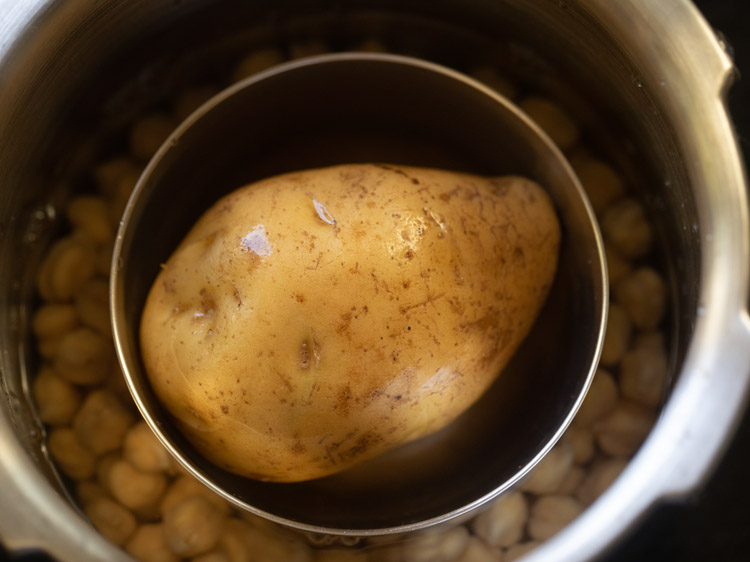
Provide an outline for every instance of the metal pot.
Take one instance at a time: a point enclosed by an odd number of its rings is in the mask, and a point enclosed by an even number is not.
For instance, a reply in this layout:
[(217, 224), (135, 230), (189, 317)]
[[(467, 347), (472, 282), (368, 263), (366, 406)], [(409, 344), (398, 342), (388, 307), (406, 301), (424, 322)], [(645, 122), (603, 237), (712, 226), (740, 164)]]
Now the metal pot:
[(458, 54), (503, 59), (514, 73), (556, 93), (588, 123), (605, 122), (597, 141), (622, 160), (652, 214), (671, 282), (672, 372), (677, 373), (656, 425), (645, 444), (616, 483), (574, 523), (530, 555), (531, 560), (591, 559), (611, 546), (654, 505), (665, 498), (684, 495), (700, 486), (718, 460), (743, 410), (750, 376), (750, 322), (747, 316), (749, 231), (746, 180), (722, 96), (734, 75), (731, 61), (697, 10), (686, 0), (568, 1), (475, 0), (471, 2), (369, 1), (280, 2), (143, 1), (86, 3), (75, 0), (0, 0), (0, 288), (0, 379), (2, 383), (0, 479), (5, 483), (0, 521), (0, 538), (12, 552), (35, 547), (63, 560), (128, 559), (93, 530), (69, 500), (46, 455), (43, 432), (28, 396), (28, 376), (33, 370), (28, 312), (33, 305), (33, 273), (57, 223), (57, 210), (72, 189), (71, 182), (111, 138), (110, 132), (167, 89), (176, 87), (193, 68), (214, 68), (204, 63), (251, 42), (274, 41), (279, 34), (327, 33), (342, 44), (355, 29), (374, 29), (399, 37), (445, 45), (439, 55), (449, 61)]

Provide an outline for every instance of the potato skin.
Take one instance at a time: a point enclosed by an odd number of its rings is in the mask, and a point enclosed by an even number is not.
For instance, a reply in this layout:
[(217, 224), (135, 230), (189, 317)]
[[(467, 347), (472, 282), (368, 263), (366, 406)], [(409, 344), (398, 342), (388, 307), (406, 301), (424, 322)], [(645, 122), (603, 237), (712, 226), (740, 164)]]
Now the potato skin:
[(203, 215), (164, 266), (148, 296), (141, 321), (141, 349), (151, 384), (186, 436), (207, 459), (230, 471), (261, 480), (291, 482), (326, 476), (443, 428), (476, 401), (495, 379), (532, 326), (555, 276), (561, 231), (550, 199), (538, 185), (520, 177), (488, 178), (431, 169), (361, 164), (290, 173), (248, 185), (223, 198)]

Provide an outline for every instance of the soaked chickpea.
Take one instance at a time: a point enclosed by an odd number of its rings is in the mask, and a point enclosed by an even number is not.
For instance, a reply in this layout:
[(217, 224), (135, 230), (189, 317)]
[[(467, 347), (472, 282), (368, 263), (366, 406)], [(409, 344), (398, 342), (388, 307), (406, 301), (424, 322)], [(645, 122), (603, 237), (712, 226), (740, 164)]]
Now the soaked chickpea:
[(522, 492), (514, 491), (504, 495), (490, 506), (487, 510), (481, 513), (472, 521), (471, 526), (472, 532), (491, 546), (508, 547), (519, 541), (523, 535), (528, 516), (528, 505), (526, 497)]
[(60, 339), (53, 358), (53, 367), (56, 372), (71, 383), (78, 385), (96, 385), (102, 383), (110, 372), (115, 361), (114, 349), (110, 341), (104, 336), (86, 327), (80, 327), (63, 335)]
[(125, 434), (134, 421), (133, 415), (122, 404), (115, 395), (103, 388), (90, 393), (83, 402), (73, 421), (73, 428), (82, 444), (95, 454), (99, 455), (119, 449), (122, 445)]
[(620, 362), (628, 348), (632, 332), (632, 323), (625, 310), (619, 305), (612, 303), (609, 308), (607, 325), (604, 342), (601, 353), (600, 364), (609, 367), (616, 365)]
[(83, 480), (76, 483), (75, 490), (76, 497), (83, 506), (85, 506), (97, 499), (104, 497), (110, 497), (106, 489), (98, 482), (94, 480)]
[(43, 367), (33, 381), (33, 395), (37, 405), (37, 412), (41, 421), (52, 426), (70, 424), (78, 409), (81, 401), (81, 395), (76, 387), (58, 375), (50, 367)]
[(444, 531), (432, 531), (424, 532), (405, 542), (402, 547), (402, 560), (412, 562), (452, 562), (462, 555), (468, 546), (469, 534), (466, 527), (460, 526)]
[(84, 505), (84, 511), (86, 515), (101, 534), (106, 538), (115, 544), (122, 545), (132, 536), (136, 529), (137, 523), (135, 516), (132, 512), (120, 504), (106, 497), (101, 496), (94, 499)]
[(566, 151), (571, 149), (576, 145), (580, 133), (578, 127), (566, 112), (559, 105), (552, 101), (544, 98), (534, 96), (521, 100), (519, 107), (548, 134), (551, 139), (561, 150)]
[(184, 499), (174, 507), (166, 512), (164, 516), (164, 531), (165, 539), (171, 550), (182, 557), (191, 557), (209, 552), (217, 543), (221, 534), (224, 520), (224, 516), (214, 504), (201, 495), (195, 495)]
[(580, 514), (583, 508), (577, 500), (569, 496), (559, 495), (541, 496), (531, 507), (529, 521), (527, 529), (530, 537), (536, 540), (545, 540), (555, 535)]
[(626, 457), (615, 457), (611, 458), (602, 458), (593, 463), (575, 493), (575, 497), (585, 506), (589, 505), (605, 491), (610, 486), (626, 467), (628, 460)]
[(521, 542), (505, 550), (505, 562), (511, 562), (520, 558), (540, 545), (542, 541), (532, 540)]
[(574, 424), (579, 426), (586, 427), (610, 412), (617, 402), (619, 393), (616, 381), (612, 375), (607, 371), (601, 368), (597, 370), (588, 392), (574, 420)]
[(659, 346), (636, 347), (623, 356), (620, 369), (620, 383), (623, 397), (640, 403), (646, 406), (655, 407), (659, 404), (662, 398), (668, 374), (668, 370), (666, 350)]
[(195, 88), (188, 90), (179, 96), (175, 103), (173, 110), (173, 116), (176, 121), (180, 122), (186, 119), (191, 114), (220, 91), (219, 89), (213, 86), (206, 85), (201, 87)]
[(225, 520), (221, 535), (218, 540), (217, 550), (225, 556), (229, 562), (253, 562), (251, 552), (247, 540), (253, 533), (253, 527), (245, 521), (234, 517)]
[(145, 472), (139, 471), (126, 461), (117, 459), (109, 468), (108, 481), (113, 496), (126, 507), (134, 510), (148, 512), (153, 506), (157, 506), (166, 488), (167, 482), (166, 477), (163, 473)]
[(79, 231), (96, 246), (105, 246), (112, 242), (115, 233), (108, 216), (107, 204), (100, 196), (78, 196), (68, 204), (66, 211), (68, 219), (73, 229)]
[(569, 472), (567, 477), (558, 490), (558, 494), (563, 495), (568, 495), (572, 496), (580, 486), (586, 475), (586, 469), (581, 466), (574, 466)]
[(625, 194), (625, 184), (616, 172), (607, 164), (582, 151), (575, 153), (568, 158), (583, 187), (596, 214), (600, 215), (613, 202)]
[(106, 338), (112, 338), (112, 330), (109, 312), (109, 288), (108, 283), (105, 279), (99, 278), (94, 278), (81, 286), (74, 296), (74, 308), (76, 315), (80, 320), (83, 325), (91, 329)]
[(369, 556), (368, 552), (359, 550), (347, 549), (323, 549), (325, 550), (320, 550), (315, 553), (314, 562), (368, 562)]
[(666, 309), (666, 286), (661, 276), (656, 271), (649, 267), (641, 267), (634, 271), (614, 285), (613, 290), (614, 298), (624, 309), (636, 327), (643, 330), (652, 330), (658, 327), (663, 320)]
[(79, 321), (76, 312), (75, 307), (69, 304), (60, 304), (50, 303), (42, 306), (35, 311), (32, 321), (32, 329), (36, 337), (40, 339), (59, 337), (71, 331), (78, 326)]
[(130, 153), (133, 158), (141, 162), (148, 162), (167, 138), (177, 126), (178, 122), (170, 116), (158, 113), (154, 113), (143, 117), (136, 122), (131, 129), (130, 134)]
[(568, 443), (572, 450), (573, 462), (577, 465), (582, 465), (586, 464), (592, 460), (595, 454), (595, 445), (593, 432), (588, 428), (576, 425), (570, 427), (564, 436), (563, 441)]
[(60, 427), (52, 430), (48, 437), (48, 445), (50, 453), (54, 457), (62, 471), (68, 476), (75, 480), (85, 480), (93, 475), (95, 466), (95, 456), (81, 443), (73, 430), (69, 427)]
[(624, 256), (633, 259), (645, 256), (651, 249), (653, 236), (651, 227), (646, 218), (643, 205), (634, 199), (625, 197), (610, 207), (603, 212), (600, 224), (603, 236), (610, 243)]
[(210, 552), (191, 558), (191, 562), (231, 562), (224, 553), (220, 552)]
[(615, 456), (629, 456), (635, 453), (650, 431), (655, 421), (654, 413), (648, 408), (633, 401), (620, 400), (612, 411), (607, 415), (595, 422), (592, 428), (599, 448), (606, 453)]
[(503, 558), (502, 550), (490, 547), (485, 543), (474, 537), (470, 537), (467, 545), (463, 553), (455, 562), (502, 562)]
[(521, 485), (521, 490), (536, 494), (547, 494), (556, 492), (572, 467), (574, 459), (574, 452), (572, 447), (568, 441), (563, 440), (554, 447), (534, 468), (530, 475)]
[(208, 489), (191, 475), (184, 474), (179, 476), (173, 481), (161, 500), (160, 505), (160, 511), (166, 518), (166, 514), (174, 509), (187, 498), (194, 496), (201, 496), (210, 502), (223, 514), (227, 514), (231, 511), (229, 505), (225, 500)]
[(170, 455), (144, 421), (141, 421), (129, 428), (124, 438), (123, 445), (123, 458), (137, 469), (144, 472), (150, 472), (169, 471), (173, 465)]
[(70, 236), (60, 240), (52, 246), (39, 268), (37, 278), (37, 287), (40, 295), (46, 300), (52, 302), (65, 302), (70, 300), (78, 287), (94, 275), (96, 256), (94, 246), (77, 237)]
[(156, 523), (140, 525), (125, 545), (125, 550), (135, 558), (143, 562), (179, 562), (180, 558), (170, 550), (165, 540), (163, 530), (162, 524)]

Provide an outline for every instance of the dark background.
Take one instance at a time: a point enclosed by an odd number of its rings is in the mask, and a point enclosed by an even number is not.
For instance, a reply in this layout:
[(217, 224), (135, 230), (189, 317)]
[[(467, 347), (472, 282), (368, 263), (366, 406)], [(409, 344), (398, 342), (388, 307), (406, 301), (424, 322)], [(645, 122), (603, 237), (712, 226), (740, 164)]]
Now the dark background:
[[(655, 510), (620, 544), (604, 558), (603, 562), (664, 561), (694, 562), (701, 561), (731, 562), (750, 561), (750, 413), (746, 413), (730, 446), (706, 486), (692, 497), (681, 502), (662, 505)], [(729, 106), (735, 123), (746, 162), (750, 162), (750, 0), (693, 0), (708, 20), (729, 44), (740, 75), (729, 93)], [(19, 557), (24, 562), (38, 562), (49, 559), (38, 554)], [(0, 561), (8, 560), (8, 555), (0, 550)]]

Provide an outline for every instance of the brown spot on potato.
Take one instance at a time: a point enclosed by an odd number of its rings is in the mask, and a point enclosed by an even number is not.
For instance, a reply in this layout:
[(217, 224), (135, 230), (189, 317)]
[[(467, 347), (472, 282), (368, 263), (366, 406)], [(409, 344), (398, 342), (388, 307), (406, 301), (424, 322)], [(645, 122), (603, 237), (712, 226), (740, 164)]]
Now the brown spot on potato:
[(336, 331), (338, 334), (342, 334), (348, 331), (350, 327), (352, 319), (352, 313), (348, 312), (340, 315), (341, 323), (337, 326)]

